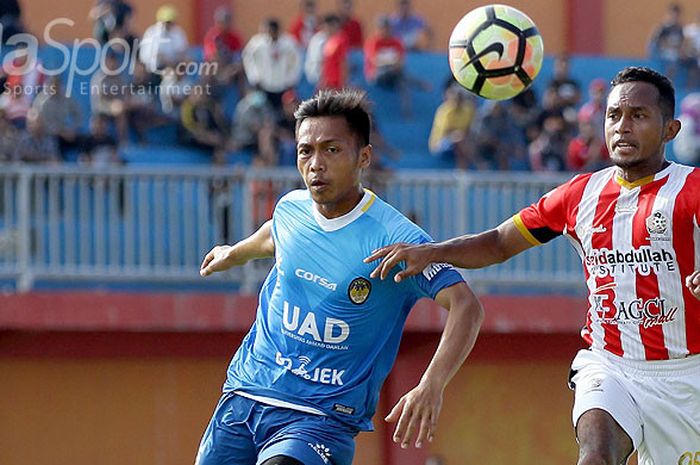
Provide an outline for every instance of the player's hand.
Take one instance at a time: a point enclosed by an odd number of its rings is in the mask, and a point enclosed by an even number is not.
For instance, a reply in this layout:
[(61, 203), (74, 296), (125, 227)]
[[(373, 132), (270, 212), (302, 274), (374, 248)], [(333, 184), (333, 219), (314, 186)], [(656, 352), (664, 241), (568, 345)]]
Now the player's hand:
[(420, 448), (427, 441), (432, 442), (436, 429), (442, 403), (442, 395), (443, 387), (428, 381), (422, 381), (416, 387), (404, 395), (397, 403), (385, 419), (389, 423), (396, 423), (395, 431), (392, 438), (394, 442), (400, 444), (402, 448), (407, 448), (415, 436), (415, 447)]
[(686, 277), (686, 286), (690, 291), (694, 297), (700, 300), (700, 270), (694, 272)]
[(200, 268), (200, 275), (203, 277), (209, 276), (215, 272), (225, 271), (234, 266), (245, 264), (245, 261), (237, 260), (233, 252), (233, 247), (228, 245), (215, 246), (204, 258)]
[(379, 277), (384, 280), (393, 267), (397, 266), (402, 260), (405, 264), (405, 268), (397, 273), (394, 277), (395, 282), (400, 282), (405, 278), (418, 274), (431, 263), (432, 244), (417, 244), (397, 243), (375, 250), (371, 255), (364, 259), (365, 264), (380, 259), (383, 259), (376, 268), (371, 272), (370, 277), (373, 278)]

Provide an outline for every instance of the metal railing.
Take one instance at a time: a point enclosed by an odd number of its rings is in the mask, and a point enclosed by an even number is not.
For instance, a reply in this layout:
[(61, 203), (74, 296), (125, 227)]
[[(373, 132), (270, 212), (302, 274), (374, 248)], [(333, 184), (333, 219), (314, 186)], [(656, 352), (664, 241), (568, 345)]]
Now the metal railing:
[[(29, 290), (37, 280), (66, 282), (79, 280), (130, 281), (141, 283), (176, 282), (202, 282), (197, 272), (202, 257), (214, 244), (235, 242), (247, 236), (268, 218), (277, 199), (285, 192), (303, 185), (295, 170), (251, 170), (187, 167), (174, 169), (164, 166), (93, 169), (74, 167), (5, 166), (0, 171), (0, 278), (15, 281), (18, 290)], [(418, 223), (437, 240), (493, 227), (568, 177), (519, 173), (400, 172), (371, 179), (369, 184), (379, 195)], [(578, 287), (581, 281), (580, 260), (564, 240), (558, 238), (554, 244), (528, 251), (503, 264), (485, 269), (465, 271), (465, 275), (474, 286), (497, 286)], [(269, 262), (237, 269), (214, 279), (226, 280), (246, 291), (255, 291), (269, 267)]]

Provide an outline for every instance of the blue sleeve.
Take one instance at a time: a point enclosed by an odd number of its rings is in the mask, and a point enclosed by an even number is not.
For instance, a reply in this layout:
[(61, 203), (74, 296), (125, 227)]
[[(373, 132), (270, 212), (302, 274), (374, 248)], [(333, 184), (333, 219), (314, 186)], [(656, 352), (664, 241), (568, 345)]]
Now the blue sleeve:
[[(460, 273), (451, 265), (447, 263), (431, 263), (420, 273), (410, 278), (410, 281), (420, 296), (434, 299), (441, 290), (464, 281)], [(406, 242), (418, 244), (433, 242), (433, 239), (424, 231), (416, 226), (415, 230), (411, 236)]]
[(439, 292), (444, 289), (453, 285), (465, 281), (461, 275), (453, 266), (446, 263), (431, 263), (419, 274), (412, 278), (417, 286), (425, 296), (434, 300)]

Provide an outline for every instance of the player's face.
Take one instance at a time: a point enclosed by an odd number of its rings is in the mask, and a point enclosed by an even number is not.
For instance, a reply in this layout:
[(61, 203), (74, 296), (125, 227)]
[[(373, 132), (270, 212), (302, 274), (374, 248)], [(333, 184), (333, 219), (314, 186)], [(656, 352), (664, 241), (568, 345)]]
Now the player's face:
[(615, 86), (608, 97), (605, 121), (605, 131), (606, 143), (612, 162), (624, 170), (631, 170), (641, 177), (656, 173), (664, 161), (664, 144), (674, 138), (681, 124), (676, 120), (664, 120), (659, 102), (659, 93), (655, 86), (646, 82), (629, 82)]
[(360, 180), (361, 170), (369, 166), (371, 158), (371, 145), (360, 147), (361, 143), (350, 129), (344, 117), (340, 116), (308, 117), (301, 123), (297, 132), (297, 166), (312, 197), (322, 214), (328, 218), (338, 217), (352, 210), (363, 196)]

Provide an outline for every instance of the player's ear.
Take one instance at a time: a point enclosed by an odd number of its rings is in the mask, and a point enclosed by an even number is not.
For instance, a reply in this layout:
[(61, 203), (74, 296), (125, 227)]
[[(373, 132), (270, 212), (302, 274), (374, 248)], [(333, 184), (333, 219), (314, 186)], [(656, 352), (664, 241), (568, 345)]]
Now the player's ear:
[(665, 123), (664, 142), (668, 143), (673, 139), (674, 139), (680, 130), (681, 126), (681, 122), (676, 119), (671, 119)]
[(359, 158), (359, 164), (360, 168), (368, 168), (371, 163), (373, 152), (373, 148), (371, 144), (368, 144), (360, 149)]

